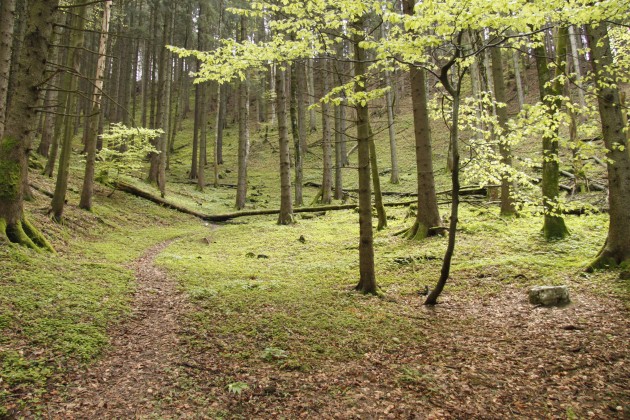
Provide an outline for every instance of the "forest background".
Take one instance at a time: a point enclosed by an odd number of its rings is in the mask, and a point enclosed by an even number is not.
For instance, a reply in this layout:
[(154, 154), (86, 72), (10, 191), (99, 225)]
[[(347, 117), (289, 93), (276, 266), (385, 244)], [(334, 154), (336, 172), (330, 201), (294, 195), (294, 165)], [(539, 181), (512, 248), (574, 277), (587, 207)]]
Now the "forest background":
[[(133, 269), (157, 243), (166, 246), (148, 262), (164, 269), (188, 304), (175, 309), (182, 353), (163, 354), (165, 364), (181, 371), (174, 383), (133, 403), (152, 414), (187, 411), (219, 416), (320, 413), (348, 416), (364, 413), (403, 416), (421, 407), (436, 415), (519, 414), (622, 416), (627, 409), (627, 301), (630, 253), (630, 167), (626, 94), (630, 71), (627, 1), (582, 2), (326, 1), (283, 2), (193, 1), (82, 1), (2, 0), (0, 4), (0, 309), (0, 394), (3, 416), (27, 416), (73, 409), (73, 383), (106, 355), (128, 321), (138, 315), (143, 276)], [(526, 288), (537, 284), (569, 285), (575, 304), (561, 310), (527, 306)], [(108, 396), (110, 407), (125, 407), (121, 394)], [(437, 353), (434, 349), (453, 339), (453, 348)], [(498, 378), (502, 368), (511, 375), (509, 381)], [(471, 399), (472, 385), (485, 389)], [(215, 371), (199, 369), (214, 363)]]

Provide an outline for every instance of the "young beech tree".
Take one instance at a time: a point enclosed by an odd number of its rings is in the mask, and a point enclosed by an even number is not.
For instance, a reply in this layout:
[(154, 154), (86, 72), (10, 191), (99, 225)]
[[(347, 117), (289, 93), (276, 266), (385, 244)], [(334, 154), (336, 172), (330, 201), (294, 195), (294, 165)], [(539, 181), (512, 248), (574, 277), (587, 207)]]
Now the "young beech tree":
[(9, 241), (37, 249), (54, 250), (41, 233), (26, 219), (23, 209), (23, 178), (27, 170), (28, 154), (31, 148), (30, 141), (37, 124), (37, 109), (32, 105), (37, 103), (41, 92), (41, 88), (46, 81), (45, 68), (47, 62), (53, 23), (59, 2), (55, 0), (36, 0), (29, 4), (24, 40), (17, 68), (16, 83), (11, 106), (6, 118), (6, 127), (0, 141), (0, 241)]

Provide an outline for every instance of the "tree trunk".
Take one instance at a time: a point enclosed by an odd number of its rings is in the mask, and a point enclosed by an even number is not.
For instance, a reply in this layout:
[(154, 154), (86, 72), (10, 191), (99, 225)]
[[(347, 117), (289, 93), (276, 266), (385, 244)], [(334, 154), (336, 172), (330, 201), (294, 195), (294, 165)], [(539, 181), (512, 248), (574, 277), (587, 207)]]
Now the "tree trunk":
[(379, 231), (383, 229), (387, 226), (387, 221), (385, 209), (383, 203), (379, 174), (374, 136), (371, 127), (369, 127), (370, 139), (369, 138), (370, 163), (375, 201), (374, 207), (376, 208), (378, 221), (377, 230)]
[[(548, 240), (562, 238), (568, 235), (568, 230), (556, 207), (559, 195), (559, 173), (558, 150), (558, 135), (557, 130), (553, 133), (545, 133), (542, 140), (543, 146), (543, 160), (542, 189), (544, 213), (543, 235)], [(552, 88), (548, 89), (545, 85), (550, 82), (551, 78), (547, 62), (547, 54), (544, 46), (537, 46), (534, 51), (536, 61), (540, 99), (547, 106), (548, 118), (552, 119), (556, 118), (556, 114), (560, 112), (561, 101), (556, 99), (550, 99), (548, 95), (557, 95), (561, 93)], [(563, 73), (566, 54), (566, 36), (558, 36), (558, 74)]]
[[(294, 185), (295, 191), (295, 206), (301, 206), (303, 202), (302, 186), (303, 182), (303, 160), (302, 147), (304, 142), (301, 136), (305, 127), (304, 121), (300, 124), (299, 100), (300, 96), (298, 92), (299, 88), (298, 75), (300, 68), (300, 63), (292, 63), (290, 69), (290, 112), (292, 135), (294, 143), (295, 173), (295, 181)], [(300, 116), (304, 118), (304, 113)], [(301, 104), (302, 108), (305, 105)]]
[(425, 301), (425, 305), (435, 305), (449, 277), (452, 258), (454, 252), (458, 219), (459, 199), (460, 201), (459, 192), (460, 187), (459, 176), (459, 160), (460, 162), (458, 139), (459, 132), (458, 127), (460, 99), (459, 91), (451, 92), (453, 102), (450, 140), (453, 159), (453, 170), (451, 175), (452, 187), (452, 198), (448, 242), (441, 270), (440, 277), (434, 289), (430, 292)]
[(289, 140), (288, 136), (287, 117), (286, 78), (284, 72), (280, 66), (276, 66), (275, 82), (277, 122), (278, 122), (279, 148), (280, 170), (281, 196), (280, 212), (278, 220), (278, 224), (286, 225), (293, 223), (293, 212), (291, 186), (291, 178)]
[[(506, 141), (506, 137), (508, 128), (507, 101), (506, 91), (503, 72), (503, 65), (500, 47), (493, 47), (491, 50), (492, 72), (492, 78), (494, 85), (494, 94), (497, 104), (496, 111), (500, 133), (498, 133), (499, 145), (499, 150), (501, 157), (501, 164), (505, 167), (512, 167), (512, 159), (510, 147)], [(501, 172), (501, 214), (505, 216), (514, 215), (516, 211), (512, 194), (513, 184), (509, 170), (503, 169)]]
[[(201, 105), (200, 101), (202, 96), (200, 95), (201, 89), (201, 85), (196, 83), (195, 88), (195, 105), (193, 119), (194, 117), (193, 126), (192, 158), (191, 169), (189, 175), (189, 179), (197, 179), (198, 175), (198, 160), (199, 138), (200, 125)], [(197, 61), (197, 68), (198, 70), (201, 62)]]
[(65, 113), (71, 113), (66, 115), (63, 139), (61, 146), (61, 152), (54, 195), (51, 203), (53, 218), (56, 222), (61, 222), (65, 204), (69, 173), (70, 159), (72, 154), (73, 126), (75, 119), (71, 114), (76, 110), (77, 99), (77, 95), (73, 93), (77, 90), (78, 82), (78, 74), (80, 74), (80, 55), (84, 40), (84, 33), (85, 21), (88, 6), (80, 0), (76, 0), (74, 4), (78, 6), (74, 17), (72, 26), (75, 30), (71, 34), (70, 44), (71, 48), (69, 52), (66, 67), (72, 69), (73, 73), (67, 72), (64, 76), (64, 80), (63, 85), (65, 90), (69, 92), (66, 99)]
[(13, 38), (13, 34), (15, 18), (15, 0), (0, 0), (0, 138), (2, 138), (5, 127), (5, 123), (8, 101), (8, 85), (11, 66), (11, 57)]
[[(600, 87), (597, 97), (604, 141), (607, 151), (607, 166), (609, 185), (609, 212), (610, 220), (608, 234), (605, 245), (596, 258), (589, 266), (589, 270), (612, 267), (623, 263), (627, 264), (630, 260), (630, 157), (628, 125), (624, 118), (623, 112), (627, 109), (622, 103), (618, 86), (617, 77), (610, 72), (613, 62), (613, 53), (611, 49), (606, 23), (600, 23), (597, 27), (587, 26), (591, 53), (591, 59), (595, 77), (596, 85)], [(609, 83), (614, 80), (613, 84)]]
[[(322, 190), (321, 204), (330, 204), (332, 201), (333, 173), (332, 162), (332, 144), (330, 107), (330, 103), (321, 103), (322, 119), (322, 141), (323, 163)], [(326, 58), (322, 60), (323, 74), (322, 73), (323, 84), (323, 95), (327, 94), (331, 87), (330, 78), (330, 71), (328, 59)]]
[(512, 49), (512, 57), (514, 69), (514, 74), (516, 86), (518, 102), (519, 104), (519, 110), (522, 110), (525, 103), (525, 99), (522, 80), (521, 71), (520, 51), (517, 49)]
[[(370, 144), (369, 109), (367, 104), (363, 105), (356, 105), (357, 123), (358, 163), (359, 193), (359, 223), (360, 229), (359, 252), (359, 260), (360, 278), (355, 289), (365, 294), (377, 294), (377, 288), (374, 263), (373, 235), (370, 176)], [(365, 52), (359, 45), (360, 39), (356, 34), (354, 43), (355, 75), (365, 82), (366, 73), (365, 62)], [(365, 84), (357, 86), (357, 92), (366, 92)], [(363, 21), (358, 21), (357, 30), (362, 31)]]
[[(315, 110), (313, 106), (315, 102), (314, 74), (313, 65), (314, 67), (313, 59), (308, 59), (305, 68), (306, 72), (307, 86), (308, 97), (309, 111), (309, 130), (311, 133), (317, 131), (316, 120), (316, 115)], [(305, 148), (304, 153), (308, 152)]]
[(98, 133), (98, 121), (101, 110), (101, 103), (104, 73), (105, 69), (106, 51), (110, 17), (111, 0), (106, 0), (103, 4), (103, 12), (100, 37), (99, 42), (99, 53), (94, 81), (94, 89), (92, 97), (92, 101), (93, 105), (90, 117), (89, 129), (89, 133), (86, 140), (86, 160), (85, 173), (80, 203), (79, 207), (86, 210), (92, 210), (92, 202), (94, 179), (96, 152), (96, 145)]
[(29, 143), (37, 123), (37, 113), (32, 104), (37, 103), (40, 94), (39, 87), (45, 77), (45, 69), (48, 56), (54, 17), (58, 4), (57, 0), (40, 0), (32, 3), (29, 8), (25, 31), (24, 46), (18, 63), (12, 107), (6, 115), (6, 127), (0, 141), (0, 241), (9, 241), (37, 249), (53, 250), (50, 244), (26, 219), (23, 212), (23, 172), (27, 170)]
[[(249, 83), (248, 76), (240, 82), (239, 89), (239, 136), (238, 159), (238, 180), (237, 185), (236, 208), (239, 210), (244, 208), (247, 194), (247, 170), (249, 151)], [(240, 42), (243, 42), (247, 37), (246, 17), (241, 15)], [(219, 120), (219, 124), (223, 123)]]

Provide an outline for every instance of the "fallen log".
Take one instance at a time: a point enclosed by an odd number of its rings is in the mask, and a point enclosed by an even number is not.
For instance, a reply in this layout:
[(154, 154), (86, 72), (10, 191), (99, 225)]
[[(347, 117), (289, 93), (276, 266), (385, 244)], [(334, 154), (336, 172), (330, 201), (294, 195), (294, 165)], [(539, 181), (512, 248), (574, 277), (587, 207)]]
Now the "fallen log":
[(114, 186), (116, 191), (117, 190), (142, 198), (171, 209), (203, 219), (207, 216), (200, 212), (195, 211), (171, 202), (167, 200), (143, 190), (131, 184), (119, 180)]

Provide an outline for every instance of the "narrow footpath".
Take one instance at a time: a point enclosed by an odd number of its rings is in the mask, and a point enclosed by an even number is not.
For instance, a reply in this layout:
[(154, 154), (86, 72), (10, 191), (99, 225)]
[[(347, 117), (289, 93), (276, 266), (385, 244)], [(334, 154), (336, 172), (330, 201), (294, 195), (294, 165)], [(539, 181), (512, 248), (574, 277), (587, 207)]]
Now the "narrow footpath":
[(75, 419), (84, 418), (98, 419), (111, 418), (129, 419), (150, 417), (158, 414), (162, 417), (178, 416), (169, 405), (169, 394), (176, 385), (179, 373), (180, 348), (178, 336), (179, 329), (178, 318), (185, 310), (185, 297), (177, 292), (175, 283), (170, 281), (165, 272), (154, 265), (155, 259), (173, 240), (158, 244), (151, 248), (134, 263), (137, 287), (132, 306), (132, 317), (111, 333), (111, 345), (101, 360), (85, 371), (76, 373), (65, 392), (60, 392), (47, 406), (49, 418)]

